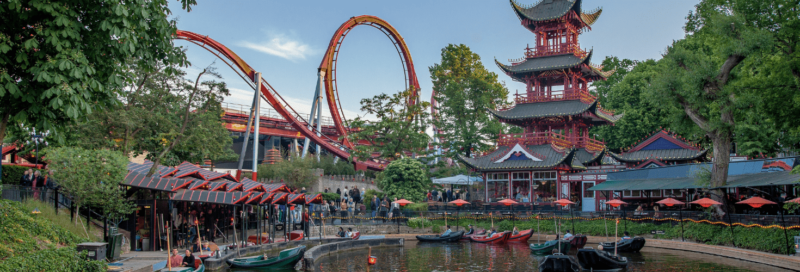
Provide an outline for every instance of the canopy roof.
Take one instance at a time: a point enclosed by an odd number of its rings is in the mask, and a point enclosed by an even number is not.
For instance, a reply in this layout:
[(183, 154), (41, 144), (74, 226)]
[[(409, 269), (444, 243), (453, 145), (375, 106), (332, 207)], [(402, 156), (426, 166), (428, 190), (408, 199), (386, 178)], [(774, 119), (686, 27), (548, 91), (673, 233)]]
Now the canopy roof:
[[(592, 191), (616, 191), (639, 190), (687, 189), (692, 188), (708, 188), (697, 184), (695, 177), (681, 177), (679, 178), (645, 179), (613, 180), (608, 180), (589, 189)], [(727, 185), (721, 187), (723, 188), (750, 187), (780, 185), (788, 185), (793, 184), (800, 179), (800, 175), (791, 174), (790, 172), (764, 172), (760, 173), (728, 176)]]
[(679, 136), (673, 133), (662, 130), (652, 134), (648, 137), (628, 150), (620, 154), (609, 152), (611, 156), (619, 161), (632, 163), (650, 160), (671, 161), (678, 161), (700, 159), (707, 153), (707, 150), (702, 150), (694, 143), (688, 142), (684, 140)]
[[(582, 9), (582, 0), (539, 0), (535, 5), (525, 5), (517, 3), (515, 0), (510, 0), (511, 4), (518, 17), (522, 20), (526, 19), (535, 22), (554, 20), (559, 18), (565, 15), (572, 10), (578, 15), (585, 26), (591, 25), (595, 22), (602, 12), (602, 8), (585, 14)], [(526, 26), (533, 31), (535, 28), (535, 24)]]
[(183, 201), (202, 202), (206, 203), (227, 204), (231, 205), (234, 204), (238, 204), (249, 199), (251, 192), (227, 192), (213, 191), (191, 190), (181, 190), (171, 197), (172, 200)]
[(432, 178), (433, 183), (438, 184), (443, 184), (464, 185), (473, 185), (474, 182), (483, 182), (482, 177), (476, 176), (472, 177), (460, 174), (455, 176), (442, 178)]
[(603, 113), (599, 108), (596, 100), (589, 103), (585, 103), (580, 100), (563, 100), (561, 101), (555, 101), (535, 103), (530, 103), (516, 104), (513, 108), (506, 110), (489, 110), (490, 113), (502, 121), (520, 121), (530, 119), (552, 117), (574, 116), (587, 112), (593, 113), (597, 117), (591, 118), (586, 118), (591, 122), (600, 125), (616, 122), (622, 115), (611, 115)]

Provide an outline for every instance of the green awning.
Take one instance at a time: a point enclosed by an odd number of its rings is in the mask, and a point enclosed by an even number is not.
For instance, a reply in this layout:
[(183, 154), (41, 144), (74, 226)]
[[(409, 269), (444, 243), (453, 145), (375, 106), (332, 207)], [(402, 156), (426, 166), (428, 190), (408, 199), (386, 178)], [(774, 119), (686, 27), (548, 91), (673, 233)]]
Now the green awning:
[[(688, 189), (689, 188), (706, 188), (695, 183), (695, 177), (683, 177), (681, 178), (647, 179), (613, 180), (608, 180), (589, 189), (592, 191), (617, 191), (640, 190)], [(800, 179), (800, 175), (791, 174), (788, 170), (781, 172), (769, 172), (731, 176), (728, 177), (727, 184), (723, 188), (748, 187), (783, 185), (787, 185), (795, 183)]]

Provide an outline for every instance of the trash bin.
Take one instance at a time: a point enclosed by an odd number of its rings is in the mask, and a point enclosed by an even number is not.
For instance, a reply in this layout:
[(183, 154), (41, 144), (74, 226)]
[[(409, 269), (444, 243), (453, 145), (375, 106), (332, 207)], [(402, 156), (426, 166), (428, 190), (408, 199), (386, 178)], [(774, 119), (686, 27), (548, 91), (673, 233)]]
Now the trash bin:
[(122, 234), (118, 232), (118, 229), (112, 226), (109, 230), (107, 239), (108, 247), (106, 251), (107, 255), (106, 257), (111, 260), (115, 260), (119, 258), (121, 252), (122, 240)]

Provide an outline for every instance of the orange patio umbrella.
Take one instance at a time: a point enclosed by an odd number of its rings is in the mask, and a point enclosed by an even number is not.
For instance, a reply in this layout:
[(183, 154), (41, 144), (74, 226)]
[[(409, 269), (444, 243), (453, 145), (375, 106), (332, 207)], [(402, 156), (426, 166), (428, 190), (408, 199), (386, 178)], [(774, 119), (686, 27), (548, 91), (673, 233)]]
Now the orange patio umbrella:
[(697, 204), (705, 208), (707, 208), (713, 205), (721, 205), (722, 203), (715, 201), (707, 197), (693, 201), (689, 203), (691, 204)]
[(575, 203), (567, 199), (558, 199), (560, 200), (553, 202), (560, 205), (565, 206), (572, 204), (576, 204)]
[(792, 200), (786, 201), (787, 202), (795, 203), (800, 204), (800, 197), (796, 198)]
[(754, 208), (759, 208), (763, 206), (764, 205), (772, 204), (776, 204), (778, 203), (759, 197), (756, 196), (736, 203), (737, 204), (745, 204), (749, 205)]
[[(465, 204), (471, 204), (468, 202), (460, 199), (456, 199), (458, 200), (451, 201), (448, 203), (454, 204), (459, 207), (459, 211), (460, 211), (460, 207)], [(457, 217), (457, 232), (458, 230), (459, 224), (458, 222), (460, 221), (460, 217)]]
[(611, 205), (613, 207), (620, 207), (618, 206), (625, 204), (629, 204), (626, 202), (622, 201), (618, 199), (613, 199), (613, 200), (605, 202), (605, 204)]
[(405, 199), (400, 199), (400, 200), (395, 201), (392, 203), (396, 203), (400, 205), (401, 207), (407, 205), (407, 204), (411, 204), (415, 203)]
[(672, 198), (667, 198), (657, 202), (655, 203), (666, 205), (666, 206), (671, 207), (675, 205), (680, 205), (685, 203)]

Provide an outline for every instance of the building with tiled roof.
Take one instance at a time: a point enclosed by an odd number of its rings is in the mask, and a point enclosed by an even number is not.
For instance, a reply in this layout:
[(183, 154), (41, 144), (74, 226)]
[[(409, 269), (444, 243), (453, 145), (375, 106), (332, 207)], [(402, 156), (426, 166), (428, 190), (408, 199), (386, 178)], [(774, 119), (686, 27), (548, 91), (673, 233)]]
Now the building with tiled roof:
[(644, 140), (625, 150), (618, 154), (613, 152), (608, 152), (609, 155), (618, 161), (624, 163), (630, 168), (649, 168), (688, 163), (707, 162), (706, 156), (707, 150), (701, 148), (696, 144), (683, 140), (676, 134), (662, 130), (652, 134)]
[[(525, 92), (516, 94), (513, 106), (491, 110), (491, 114), (501, 122), (524, 128), (524, 134), (499, 134), (498, 148), (488, 154), (472, 158), (459, 157), (465, 164), (482, 173), (486, 181), (485, 198), (491, 202), (504, 198), (513, 198), (521, 202), (545, 202), (568, 197), (574, 192), (580, 192), (583, 185), (580, 180), (573, 183), (560, 181), (561, 174), (583, 171), (601, 165), (606, 152), (605, 143), (589, 136), (589, 128), (599, 125), (612, 125), (622, 116), (600, 107), (596, 97), (589, 92), (588, 85), (595, 80), (604, 80), (613, 73), (591, 63), (592, 51), (581, 49), (577, 39), (581, 33), (589, 30), (603, 10), (598, 9), (590, 12), (582, 11), (582, 0), (542, 0), (533, 5), (525, 6), (512, 0), (510, 5), (523, 26), (535, 34), (535, 44), (524, 49), (524, 57), (505, 64), (495, 60), (498, 67), (512, 79), (526, 84)], [(589, 186), (594, 186), (594, 179)]]

